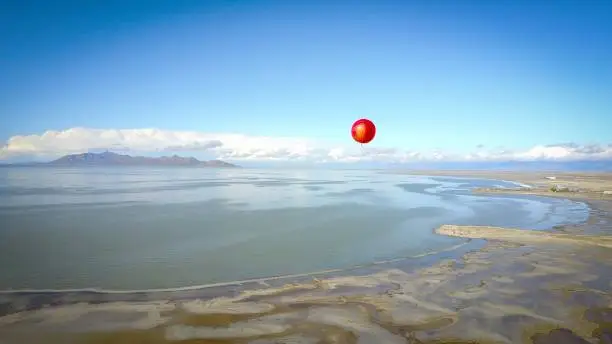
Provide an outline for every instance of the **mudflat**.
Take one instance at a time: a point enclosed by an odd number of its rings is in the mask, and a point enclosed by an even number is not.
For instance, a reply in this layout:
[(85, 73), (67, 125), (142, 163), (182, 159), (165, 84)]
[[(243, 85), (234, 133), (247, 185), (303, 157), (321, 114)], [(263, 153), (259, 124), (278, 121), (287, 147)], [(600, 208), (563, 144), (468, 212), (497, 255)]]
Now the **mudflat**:
[(462, 237), (480, 245), (457, 259), (438, 260), (417, 268), (400, 260), (371, 267), (361, 273), (330, 274), (320, 278), (304, 278), (291, 281), (261, 280), (255, 285), (238, 290), (226, 290), (223, 296), (204, 298), (180, 298), (169, 294), (165, 299), (87, 304), (68, 301), (34, 310), (7, 314), (0, 318), (0, 342), (7, 343), (379, 343), (612, 343), (612, 196), (604, 192), (612, 189), (612, 174), (484, 172), (474, 171), (406, 171), (411, 174), (460, 176), (509, 180), (527, 184), (530, 188), (504, 189), (481, 189), (474, 192), (505, 193), (567, 198), (587, 202), (592, 209), (587, 223), (538, 232), (508, 228), (445, 225), (435, 230), (438, 234)]
[[(598, 199), (612, 200), (612, 173), (608, 172), (556, 172), (552, 171), (548, 172), (486, 171), (430, 171), (420, 170), (418, 171), (403, 172), (413, 175), (446, 176), (459, 177), (474, 177), (492, 179), (510, 180), (531, 186), (531, 188), (503, 189), (477, 189), (476, 192), (483, 192), (540, 195), (540, 196), (569, 198), (576, 199)], [(557, 192), (550, 190), (557, 186), (561, 191)], [(562, 191), (566, 187), (568, 191)]]

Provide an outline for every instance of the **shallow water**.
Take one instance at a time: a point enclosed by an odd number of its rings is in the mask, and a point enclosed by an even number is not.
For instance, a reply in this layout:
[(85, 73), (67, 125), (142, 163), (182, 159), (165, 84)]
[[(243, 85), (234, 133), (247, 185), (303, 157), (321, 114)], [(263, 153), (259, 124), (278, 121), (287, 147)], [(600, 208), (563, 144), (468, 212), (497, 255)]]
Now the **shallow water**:
[(446, 249), (461, 243), (461, 239), (438, 236), (432, 233), (433, 228), (446, 223), (505, 226), (533, 229), (547, 229), (563, 223), (579, 223), (586, 219), (589, 210), (584, 204), (559, 199), (474, 195), (468, 193), (471, 187), (513, 186), (506, 182), (472, 179), (434, 178), (379, 173), (371, 171), (318, 171), (169, 168), (156, 169), (130, 168), (21, 168), (0, 168), (0, 289), (63, 289), (96, 288), (126, 290), (172, 288), (347, 267)]

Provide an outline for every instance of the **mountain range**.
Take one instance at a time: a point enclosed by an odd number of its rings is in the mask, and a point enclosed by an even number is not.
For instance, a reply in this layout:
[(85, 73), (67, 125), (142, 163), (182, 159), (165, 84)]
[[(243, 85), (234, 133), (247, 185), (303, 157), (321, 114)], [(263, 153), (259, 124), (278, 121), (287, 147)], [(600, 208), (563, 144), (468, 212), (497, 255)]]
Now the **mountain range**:
[(202, 167), (225, 168), (235, 168), (239, 166), (219, 160), (201, 161), (192, 157), (181, 157), (176, 155), (160, 157), (154, 157), (134, 156), (119, 154), (111, 152), (104, 152), (102, 153), (86, 153), (66, 155), (58, 159), (49, 162), (41, 163), (22, 163), (13, 165), (42, 165), (65, 166), (179, 166)]
[[(305, 163), (301, 165), (296, 163), (252, 162), (245, 163), (245, 167), (264, 167), (279, 168), (284, 167), (360, 169), (441, 170), (454, 170), (529, 171), (612, 171), (612, 160), (584, 160), (582, 161), (505, 161), (457, 162), (448, 161), (438, 162), (386, 163), (367, 163), (359, 164), (333, 163), (319, 164)], [(0, 167), (5, 166), (119, 166), (185, 166), (223, 168), (230, 168), (243, 167), (217, 160), (202, 161), (192, 157), (181, 157), (176, 155), (163, 157), (155, 157), (133, 156), (107, 152), (101, 153), (86, 153), (66, 155), (56, 160), (48, 162), (18, 162), (10, 164), (0, 163)]]

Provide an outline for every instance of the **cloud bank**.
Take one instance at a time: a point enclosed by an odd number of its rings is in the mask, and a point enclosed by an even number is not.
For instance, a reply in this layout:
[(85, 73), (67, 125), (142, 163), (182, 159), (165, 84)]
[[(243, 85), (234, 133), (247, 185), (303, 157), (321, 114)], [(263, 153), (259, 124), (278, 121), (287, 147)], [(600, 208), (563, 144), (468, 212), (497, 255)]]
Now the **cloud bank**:
[(26, 156), (50, 159), (67, 154), (99, 150), (108, 150), (118, 152), (204, 152), (216, 158), (226, 160), (282, 161), (329, 162), (378, 162), (401, 163), (420, 161), (501, 161), (516, 160), (521, 161), (544, 160), (569, 161), (576, 160), (605, 160), (612, 159), (612, 145), (581, 145), (574, 143), (539, 145), (525, 151), (517, 151), (489, 148), (484, 145), (477, 146), (474, 152), (467, 154), (457, 154), (442, 151), (418, 152), (405, 149), (379, 147), (373, 144), (362, 147), (351, 142), (339, 144), (308, 138), (251, 136), (239, 134), (211, 133), (192, 131), (175, 131), (155, 129), (105, 129), (73, 128), (62, 131), (47, 131), (40, 135), (12, 136), (0, 150), (0, 160)]

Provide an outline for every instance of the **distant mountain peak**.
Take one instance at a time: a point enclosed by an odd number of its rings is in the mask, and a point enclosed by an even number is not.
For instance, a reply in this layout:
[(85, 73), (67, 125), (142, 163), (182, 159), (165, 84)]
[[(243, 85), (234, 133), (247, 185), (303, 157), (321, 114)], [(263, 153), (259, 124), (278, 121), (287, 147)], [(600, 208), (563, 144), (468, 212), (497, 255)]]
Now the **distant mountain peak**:
[(183, 166), (206, 167), (239, 167), (239, 166), (219, 160), (201, 161), (193, 157), (181, 157), (177, 155), (158, 157), (133, 156), (120, 154), (107, 151), (100, 153), (83, 153), (66, 155), (56, 160), (49, 162), (49, 164), (58, 165), (69, 165), (73, 166), (90, 165), (115, 166), (119, 165), (124, 166)]

